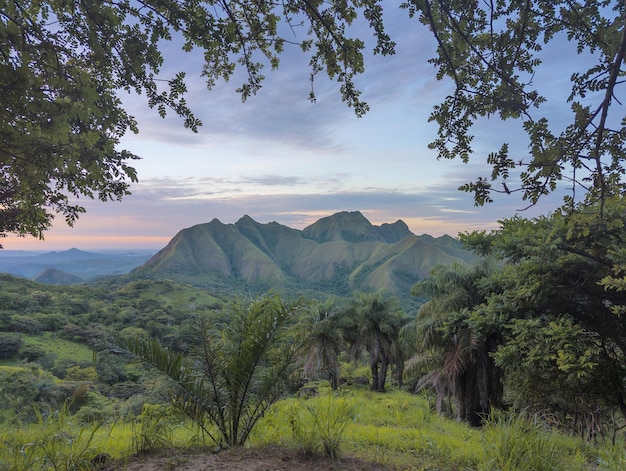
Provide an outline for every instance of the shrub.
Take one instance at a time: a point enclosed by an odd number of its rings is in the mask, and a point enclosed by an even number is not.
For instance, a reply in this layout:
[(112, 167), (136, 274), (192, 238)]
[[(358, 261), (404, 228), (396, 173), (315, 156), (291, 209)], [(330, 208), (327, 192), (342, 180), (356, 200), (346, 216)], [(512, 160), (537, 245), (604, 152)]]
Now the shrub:
[(199, 426), (217, 445), (240, 446), (244, 444), (255, 425), (271, 405), (279, 399), (289, 384), (297, 355), (301, 349), (302, 342), (286, 337), (292, 316), (302, 305), (301, 300), (291, 304), (284, 303), (278, 295), (268, 295), (246, 302), (231, 302), (227, 326), (215, 326), (207, 320), (201, 320), (197, 330), (196, 349), (185, 355), (173, 352), (156, 340), (146, 340), (139, 337), (131, 339), (124, 335), (111, 335), (108, 340), (100, 344), (108, 351), (125, 351), (133, 357), (153, 366), (162, 374), (174, 381), (171, 390), (173, 404)]
[(324, 397), (313, 398), (308, 400), (302, 400), (291, 407), (290, 414), (290, 421), (293, 437), (299, 449), (306, 453), (320, 452), (325, 456), (335, 460), (339, 459), (341, 445), (346, 427), (353, 417), (355, 407), (346, 400), (329, 394)]
[(22, 347), (19, 353), (19, 357), (29, 362), (33, 362), (45, 356), (46, 354), (45, 350), (41, 347), (37, 345), (26, 345)]
[(0, 335), (0, 359), (13, 357), (18, 352), (22, 345), (22, 341), (18, 337), (11, 335)]

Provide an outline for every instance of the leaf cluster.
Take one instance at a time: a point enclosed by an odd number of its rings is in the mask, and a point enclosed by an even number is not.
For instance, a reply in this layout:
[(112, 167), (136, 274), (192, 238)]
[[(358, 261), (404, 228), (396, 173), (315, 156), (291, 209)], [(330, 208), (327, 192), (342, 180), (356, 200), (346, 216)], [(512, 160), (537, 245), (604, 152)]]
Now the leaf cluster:
[(202, 74), (209, 90), (220, 80), (229, 81), (240, 68), (245, 76), (238, 90), (244, 101), (262, 87), (264, 67), (277, 68), (286, 43), (294, 43), (310, 55), (311, 81), (322, 71), (340, 84), (342, 98), (360, 117), (367, 109), (352, 78), (363, 71), (363, 41), (349, 37), (348, 29), (361, 11), (377, 37), (376, 53), (387, 54), (393, 53), (394, 44), (383, 29), (381, 0), (363, 0), (322, 2), (305, 0), (270, 1), (124, 0), (110, 2), (22, 1), (10, 0), (0, 5), (0, 169), (3, 182), (0, 188), (0, 236), (12, 233), (42, 238), (57, 213), (71, 226), (86, 209), (75, 201), (80, 197), (119, 200), (129, 193), (130, 184), (138, 180), (131, 162), (139, 157), (126, 150), (117, 149), (122, 137), (128, 132), (138, 133), (137, 121), (124, 108), (118, 91), (145, 94), (148, 105), (164, 117), (170, 110), (183, 118), (185, 127), (195, 132), (202, 123), (193, 114), (185, 99), (187, 87), (183, 70), (169, 77), (162, 77), (164, 43), (181, 39), (183, 52), (199, 51), (204, 59)]
[(100, 347), (114, 352), (125, 353), (156, 368), (159, 372), (173, 381), (172, 402), (178, 409), (197, 423), (216, 444), (226, 446), (243, 445), (257, 422), (271, 405), (279, 399), (287, 387), (295, 365), (295, 359), (301, 348), (301, 342), (294, 338), (286, 337), (292, 314), (302, 306), (299, 301), (292, 304), (285, 303), (276, 295), (270, 295), (247, 302), (234, 301), (229, 307), (228, 323), (219, 327), (205, 322), (199, 323), (197, 342), (189, 354), (175, 353), (155, 339), (127, 338), (114, 334), (102, 340)]
[(529, 220), (515, 217), (501, 222), (501, 228), (487, 235), (475, 233), (464, 237), (467, 242), (502, 259), (504, 266), (491, 279), (492, 290), (485, 304), (474, 311), (474, 317), (485, 321), (490, 319), (501, 331), (503, 342), (494, 357), (499, 365), (505, 368), (509, 399), (520, 406), (557, 414), (561, 423), (570, 426), (583, 417), (589, 420), (583, 433), (596, 434), (601, 411), (613, 409), (625, 414), (624, 401), (626, 363), (624, 359), (626, 328), (622, 314), (626, 299), (621, 288), (623, 277), (623, 261), (621, 257), (624, 234), (624, 200), (622, 196), (605, 199), (603, 217), (598, 217), (598, 206), (582, 204), (570, 211), (563, 209), (551, 215)]
[[(511, 1), (411, 0), (401, 6), (430, 29), (437, 43), (437, 54), (431, 61), (439, 79), (451, 79), (455, 90), (433, 109), (430, 119), (438, 125), (438, 136), (429, 146), (442, 158), (459, 158), (468, 163), (474, 151), (472, 127), (484, 117), (518, 121), (528, 138), (529, 154), (513, 156), (506, 141), (485, 158), (493, 173), (465, 184), (459, 189), (472, 193), (477, 206), (491, 202), (493, 193), (521, 192), (522, 199), (533, 205), (543, 196), (553, 192), (562, 180), (570, 181), (572, 190), (564, 202), (571, 204), (576, 197), (576, 190), (602, 200), (623, 190), (624, 120), (608, 112), (618, 100), (626, 42), (623, 5), (603, 0), (581, 2), (563, 1)], [(553, 122), (543, 106), (550, 97), (533, 78), (544, 65), (543, 51), (549, 47), (572, 48), (581, 58), (570, 78), (571, 91), (565, 108)], [(569, 124), (561, 128), (560, 122), (569, 113)], [(519, 182), (512, 182), (512, 176), (519, 177)]]

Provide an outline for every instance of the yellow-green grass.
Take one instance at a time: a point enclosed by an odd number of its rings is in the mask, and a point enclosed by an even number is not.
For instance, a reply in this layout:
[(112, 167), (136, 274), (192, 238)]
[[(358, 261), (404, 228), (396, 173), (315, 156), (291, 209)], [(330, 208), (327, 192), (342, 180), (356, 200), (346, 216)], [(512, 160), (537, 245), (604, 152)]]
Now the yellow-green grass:
[[(345, 453), (395, 470), (471, 470), (480, 471), (509, 469), (519, 471), (525, 468), (502, 467), (519, 459), (519, 455), (511, 454), (507, 442), (499, 445), (489, 433), (502, 437), (510, 437), (510, 444), (525, 444), (520, 449), (524, 456), (544, 463), (541, 453), (549, 453), (549, 458), (563, 469), (590, 469), (608, 471), (623, 469), (626, 459), (623, 446), (588, 445), (580, 440), (551, 432), (542, 426), (525, 425), (521, 422), (501, 421), (481, 430), (433, 414), (426, 398), (398, 391), (381, 394), (358, 388), (350, 388), (334, 393), (326, 387), (318, 387), (318, 394), (307, 399), (292, 397), (281, 400), (269, 409), (253, 431), (247, 446), (278, 445), (306, 452), (334, 453), (340, 457)], [(197, 427), (162, 406), (146, 406), (141, 418), (102, 425), (91, 436), (90, 425), (73, 424), (71, 416), (50, 425), (60, 437), (89, 438), (90, 454), (105, 453), (116, 459), (123, 459), (141, 451), (214, 446), (207, 436), (203, 436)], [(40, 441), (43, 424), (0, 431), (0, 457), (14, 456), (26, 444)], [(59, 434), (58, 430), (64, 427), (68, 431)]]
[(63, 411), (41, 418), (39, 423), (10, 428), (0, 431), (0, 469), (10, 469), (16, 471), (29, 471), (36, 465), (38, 469), (84, 469), (85, 463), (90, 463), (93, 458), (99, 455), (106, 455), (109, 459), (123, 460), (140, 453), (157, 449), (182, 449), (209, 445), (196, 426), (188, 421), (173, 423), (167, 420), (164, 426), (153, 427), (154, 424), (144, 424), (140, 421), (128, 421), (100, 424), (77, 424)]
[[(51, 354), (56, 355), (57, 360), (62, 359), (66, 359), (71, 360), (77, 363), (85, 363), (93, 361), (93, 354), (89, 347), (83, 344), (60, 338), (51, 332), (47, 332), (41, 335), (15, 334), (23, 343), (23, 347), (29, 345), (39, 347), (47, 354)], [(18, 365), (22, 360), (12, 359), (4, 359), (0, 361), (0, 365)]]
[[(448, 467), (436, 469), (474, 469), (483, 458), (482, 438), (480, 431), (460, 423), (442, 419), (432, 415), (428, 402), (425, 398), (398, 391), (394, 391), (383, 394), (357, 389), (349, 389), (334, 396), (328, 391), (309, 399), (290, 398), (277, 403), (270, 413), (259, 423), (251, 440), (251, 444), (262, 445), (276, 443), (290, 447), (308, 447), (301, 440), (315, 440), (316, 437), (303, 437), (293, 430), (298, 427), (312, 429), (315, 414), (336, 423), (337, 404), (333, 405), (329, 400), (344, 403), (343, 412), (349, 415), (339, 448), (342, 452), (376, 463), (398, 469), (421, 469), (424, 463), (445, 463)], [(310, 411), (304, 414), (293, 411)], [(328, 427), (332, 428), (334, 423), (327, 423)]]

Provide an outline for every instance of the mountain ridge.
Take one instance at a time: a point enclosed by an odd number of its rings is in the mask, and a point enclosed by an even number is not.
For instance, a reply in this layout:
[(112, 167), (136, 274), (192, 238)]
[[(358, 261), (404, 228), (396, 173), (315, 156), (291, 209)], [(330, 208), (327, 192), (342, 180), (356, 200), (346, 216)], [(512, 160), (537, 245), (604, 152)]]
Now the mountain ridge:
[(459, 241), (449, 236), (437, 238), (428, 235), (416, 236), (401, 219), (391, 224), (373, 225), (359, 212), (343, 211), (321, 219), (301, 230), (282, 225), (276, 222), (259, 223), (246, 214), (234, 223), (225, 224), (217, 219), (183, 229), (174, 236), (167, 245), (144, 264), (131, 272), (131, 276), (142, 278), (166, 278), (203, 286), (222, 286), (256, 291), (269, 288), (306, 289), (320, 292), (325, 291), (340, 295), (348, 295), (355, 290), (365, 291), (382, 290), (405, 297), (414, 283), (427, 276), (436, 264), (457, 262), (468, 263), (478, 258), (464, 249)]

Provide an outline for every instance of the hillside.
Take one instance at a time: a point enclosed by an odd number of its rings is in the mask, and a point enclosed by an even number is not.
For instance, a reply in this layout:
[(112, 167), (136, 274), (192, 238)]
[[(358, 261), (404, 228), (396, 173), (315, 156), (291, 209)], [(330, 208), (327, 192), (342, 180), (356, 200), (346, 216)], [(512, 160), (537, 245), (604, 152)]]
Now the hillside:
[(33, 278), (33, 281), (40, 283), (47, 284), (76, 284), (82, 282), (82, 278), (72, 274), (59, 270), (55, 268), (48, 268)]
[(234, 224), (224, 224), (217, 219), (182, 230), (161, 250), (142, 266), (132, 271), (131, 276), (139, 278), (167, 278), (203, 286), (253, 291), (274, 288), (292, 289), (347, 295), (356, 290), (363, 291), (383, 290), (404, 297), (415, 282), (428, 275), (433, 265), (457, 262), (470, 262), (476, 258), (473, 254), (464, 250), (459, 241), (448, 236), (436, 238), (427, 235), (419, 236), (411, 233), (404, 221), (374, 226), (359, 212), (342, 212), (322, 219), (302, 230), (293, 229), (275, 222), (261, 224), (246, 215)]

